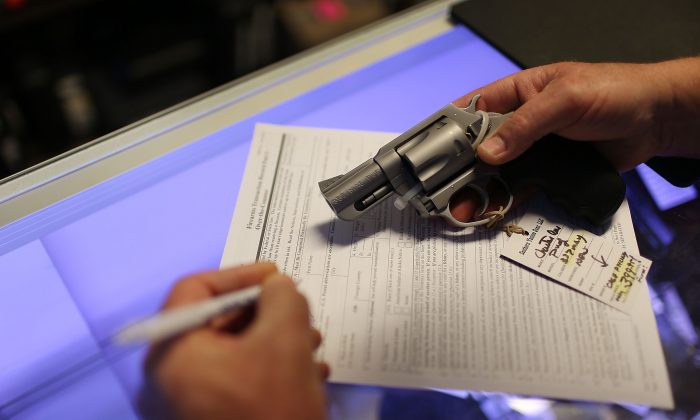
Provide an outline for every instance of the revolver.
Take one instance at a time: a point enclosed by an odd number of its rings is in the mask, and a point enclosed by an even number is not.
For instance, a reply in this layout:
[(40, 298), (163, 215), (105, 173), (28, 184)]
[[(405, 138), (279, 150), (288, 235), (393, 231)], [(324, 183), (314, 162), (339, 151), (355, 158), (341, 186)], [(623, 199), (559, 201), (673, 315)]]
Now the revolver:
[[(478, 145), (512, 115), (476, 110), (479, 95), (475, 95), (465, 109), (450, 103), (379, 149), (376, 155), (347, 173), (319, 182), (320, 189), (329, 206), (340, 219), (351, 221), (357, 219), (383, 201), (391, 197), (397, 209), (403, 210), (410, 204), (421, 217), (441, 216), (454, 226), (465, 228), (491, 224), (511, 208), (514, 195), (522, 187), (533, 186), (541, 188), (552, 201), (561, 205), (574, 216), (582, 217), (597, 226), (604, 225), (618, 209), (625, 197), (625, 183), (615, 168), (587, 142), (573, 141), (551, 134), (541, 139), (517, 159), (497, 167), (481, 162), (476, 152)], [(450, 204), (456, 193), (468, 187), (479, 195), (481, 204), (471, 221), (458, 220), (451, 212)], [(490, 204), (489, 182), (500, 183), (507, 197), (498, 214), (485, 213)]]

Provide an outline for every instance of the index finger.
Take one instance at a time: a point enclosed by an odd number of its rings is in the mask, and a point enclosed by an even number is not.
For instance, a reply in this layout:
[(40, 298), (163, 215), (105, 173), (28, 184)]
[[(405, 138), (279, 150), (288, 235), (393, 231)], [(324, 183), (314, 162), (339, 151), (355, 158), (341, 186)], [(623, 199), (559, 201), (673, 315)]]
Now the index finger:
[(515, 110), (528, 100), (538, 93), (552, 80), (555, 68), (551, 66), (543, 66), (521, 71), (474, 90), (463, 96), (453, 102), (458, 107), (463, 108), (467, 106), (474, 95), (480, 94), (481, 98), (477, 103), (477, 108), (491, 112), (506, 113)]
[(162, 309), (171, 309), (211, 298), (211, 297), (260, 283), (264, 278), (278, 271), (274, 263), (265, 262), (241, 266), (219, 271), (206, 272), (187, 277), (179, 281), (173, 288)]

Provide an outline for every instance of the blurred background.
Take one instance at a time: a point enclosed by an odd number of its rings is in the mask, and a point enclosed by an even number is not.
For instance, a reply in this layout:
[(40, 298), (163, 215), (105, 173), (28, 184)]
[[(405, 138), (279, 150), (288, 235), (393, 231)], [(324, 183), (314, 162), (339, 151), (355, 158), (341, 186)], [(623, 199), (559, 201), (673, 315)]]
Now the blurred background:
[(414, 5), (425, 0), (167, 0), (0, 0), (0, 161), (0, 179), (168, 107), (286, 57)]

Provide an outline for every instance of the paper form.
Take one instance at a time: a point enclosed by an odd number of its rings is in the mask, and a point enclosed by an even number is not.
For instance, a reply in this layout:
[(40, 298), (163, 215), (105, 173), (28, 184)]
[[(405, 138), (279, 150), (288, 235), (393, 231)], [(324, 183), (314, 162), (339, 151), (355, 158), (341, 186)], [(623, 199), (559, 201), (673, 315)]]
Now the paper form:
[[(274, 260), (280, 269), (300, 281), (300, 289), (309, 298), (314, 324), (325, 337), (318, 355), (332, 366), (331, 381), (405, 387), (431, 387), (496, 391), (561, 398), (639, 403), (667, 408), (673, 405), (665, 363), (648, 297), (628, 315), (499, 257), (507, 236), (499, 232), (480, 232), (470, 235), (456, 235), (440, 220), (422, 220), (409, 211), (395, 211), (389, 200), (364, 218), (350, 223), (336, 219), (318, 189), (317, 182), (345, 172), (375, 154), (379, 147), (394, 138), (394, 134), (258, 125), (256, 130), (223, 257), (222, 267), (258, 260)], [(637, 251), (629, 211), (624, 203), (606, 236), (632, 251)]]

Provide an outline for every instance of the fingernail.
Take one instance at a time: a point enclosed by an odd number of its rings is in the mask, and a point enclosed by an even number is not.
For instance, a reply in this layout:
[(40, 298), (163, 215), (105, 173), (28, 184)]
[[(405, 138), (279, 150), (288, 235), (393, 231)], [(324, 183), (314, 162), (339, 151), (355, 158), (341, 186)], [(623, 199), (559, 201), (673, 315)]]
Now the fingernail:
[(503, 153), (506, 149), (504, 141), (498, 136), (494, 135), (483, 142), (479, 147), (479, 152), (488, 154), (492, 157), (497, 157), (498, 155)]

